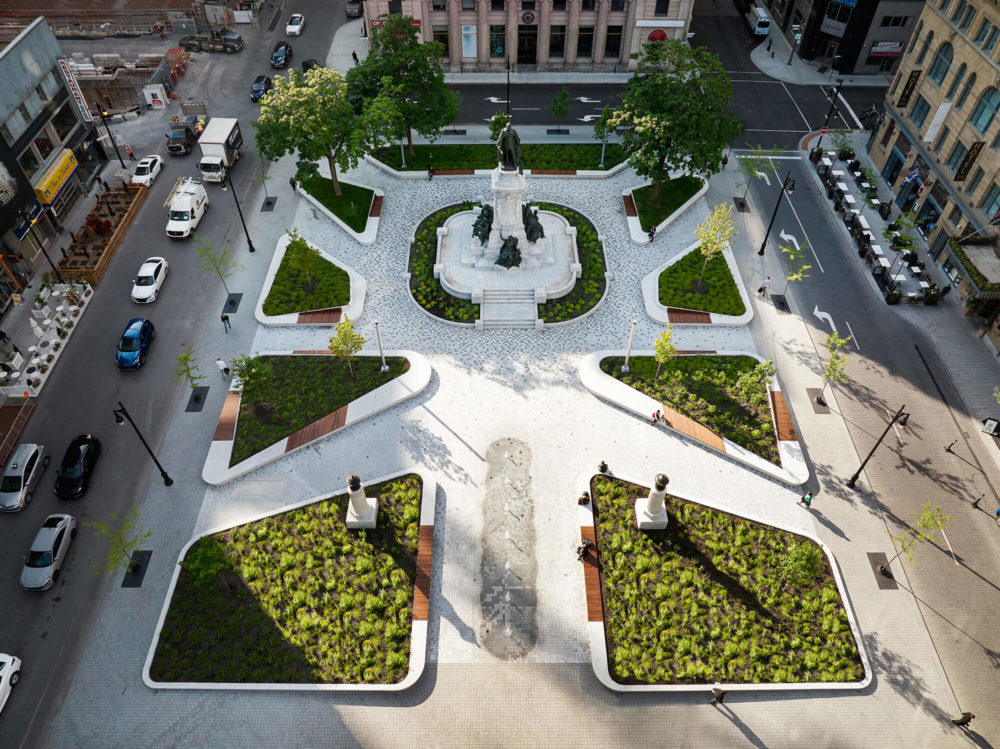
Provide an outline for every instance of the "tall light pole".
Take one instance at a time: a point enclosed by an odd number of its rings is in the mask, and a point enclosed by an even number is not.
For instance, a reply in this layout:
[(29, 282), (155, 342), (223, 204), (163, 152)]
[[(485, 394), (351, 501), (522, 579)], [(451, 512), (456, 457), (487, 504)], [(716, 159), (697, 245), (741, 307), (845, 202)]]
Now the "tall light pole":
[(28, 222), (30, 231), (34, 240), (38, 245), (49, 264), (54, 272), (58, 282), (62, 283), (63, 279), (56, 266), (52, 261), (35, 229), (35, 225), (37, 221), (37, 217), (31, 219), (22, 209), (18, 209), (18, 214), (23, 220)]
[(101, 116), (109, 139), (120, 162), (122, 169), (126, 169), (125, 164), (110, 130), (107, 119), (108, 112), (102, 109)]
[(888, 432), (894, 425), (897, 421), (902, 425), (906, 425), (910, 414), (904, 413), (905, 405), (900, 407), (863, 461), (857, 471), (851, 476), (847, 482), (848, 488), (854, 488), (860, 474)]
[(379, 321), (375, 319), (375, 327), (381, 362), (380, 372), (385, 373), (389, 371), (389, 367), (386, 362), (383, 350), (379, 327)]
[(231, 179), (231, 173), (228, 169), (224, 174), (221, 184), (222, 191), (227, 190), (227, 185), (232, 188), (232, 192), (242, 226), (244, 230), (248, 245), (249, 252), (253, 253), (255, 250), (243, 217), (240, 204), (236, 194), (236, 190)]
[(125, 408), (121, 401), (118, 401), (119, 408), (113, 411), (116, 423), (120, 426), (127, 420), (132, 426), (143, 445), (159, 470), (165, 485), (170, 486), (174, 483), (172, 478), (168, 474), (159, 462), (149, 445), (144, 438), (130, 415)]
[(815, 148), (821, 148), (823, 137), (827, 129), (829, 121), (835, 111), (837, 111), (836, 104), (841, 89), (844, 83), (844, 79), (837, 79), (837, 87), (829, 94), (831, 103), (831, 105), (824, 119), (823, 126), (821, 129), (820, 137)]
[(509, 122), (510, 118), (510, 69), (509, 54), (505, 55), (506, 77), (506, 114)]
[(765, 252), (765, 246), (783, 198), (786, 193), (790, 195), (794, 193), (795, 180), (791, 179), (790, 170), (786, 175), (782, 184), (781, 191), (769, 224), (760, 248), (757, 254), (763, 256)]
[(632, 322), (628, 346), (624, 363), (621, 369), (622, 373), (629, 373), (630, 371), (628, 364), (629, 361), (633, 343), (635, 331), (636, 331), (637, 321), (633, 320)]

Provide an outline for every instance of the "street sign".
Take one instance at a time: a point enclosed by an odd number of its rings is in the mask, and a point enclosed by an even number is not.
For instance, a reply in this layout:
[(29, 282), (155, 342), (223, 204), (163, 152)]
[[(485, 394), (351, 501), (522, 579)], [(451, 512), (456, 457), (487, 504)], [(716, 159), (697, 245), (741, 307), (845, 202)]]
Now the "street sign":
[(821, 135), (825, 135), (829, 130), (830, 129), (826, 126), (823, 126), (820, 131)]

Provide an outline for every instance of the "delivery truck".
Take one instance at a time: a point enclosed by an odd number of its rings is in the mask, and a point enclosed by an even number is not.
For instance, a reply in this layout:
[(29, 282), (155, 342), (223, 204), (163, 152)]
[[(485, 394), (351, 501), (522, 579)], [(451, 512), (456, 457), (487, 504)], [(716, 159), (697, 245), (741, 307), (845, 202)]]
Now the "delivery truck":
[(216, 118), (210, 120), (198, 141), (202, 156), (198, 167), (205, 182), (222, 182), (233, 165), (239, 158), (243, 142), (238, 120), (234, 118)]

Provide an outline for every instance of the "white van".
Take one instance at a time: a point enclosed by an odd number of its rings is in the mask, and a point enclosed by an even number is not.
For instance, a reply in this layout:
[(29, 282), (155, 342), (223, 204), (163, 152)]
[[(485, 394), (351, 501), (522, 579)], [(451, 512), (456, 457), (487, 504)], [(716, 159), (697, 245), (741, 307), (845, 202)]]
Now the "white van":
[(172, 238), (186, 238), (191, 236), (209, 206), (209, 201), (207, 192), (201, 182), (189, 178), (185, 180), (179, 180), (168, 197), (169, 215), (166, 230), (167, 235)]
[(755, 6), (751, 6), (745, 17), (748, 26), (754, 36), (767, 36), (771, 25), (771, 20), (767, 11), (762, 8)]

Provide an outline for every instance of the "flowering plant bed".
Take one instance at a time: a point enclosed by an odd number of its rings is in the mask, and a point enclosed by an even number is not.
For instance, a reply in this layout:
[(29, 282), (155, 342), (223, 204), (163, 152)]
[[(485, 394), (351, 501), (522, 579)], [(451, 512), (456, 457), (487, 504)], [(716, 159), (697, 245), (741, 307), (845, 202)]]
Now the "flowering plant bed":
[[(318, 256), (314, 259), (307, 255), (309, 247), (304, 238), (293, 233), (279, 265), (267, 296), (262, 306), (265, 315), (272, 316), (345, 306), (350, 302), (350, 276), (346, 271)], [(303, 267), (308, 267), (308, 273)]]
[(688, 175), (684, 175), (670, 180), (660, 185), (658, 195), (654, 191), (654, 185), (649, 185), (633, 190), (632, 195), (641, 225), (645, 230), (650, 226), (657, 226), (673, 214), (699, 191), (703, 185), (702, 180)]
[(695, 284), (701, 276), (704, 259), (700, 249), (696, 249), (665, 268), (659, 277), (659, 303), (666, 307), (675, 307), (734, 316), (744, 315), (746, 308), (726, 259), (722, 254), (718, 254), (709, 260), (704, 275), (705, 292), (695, 291)]

